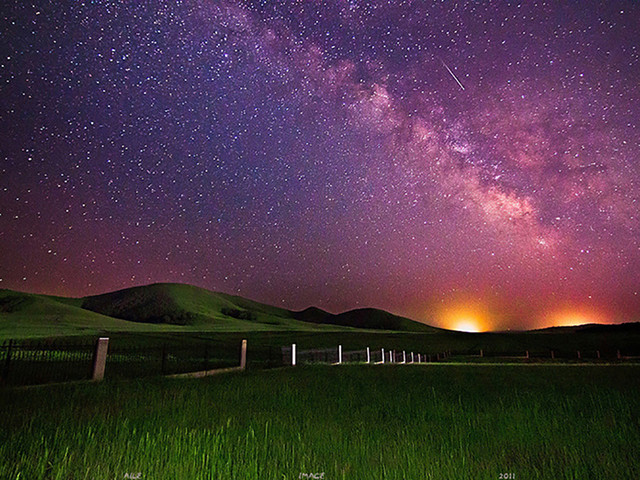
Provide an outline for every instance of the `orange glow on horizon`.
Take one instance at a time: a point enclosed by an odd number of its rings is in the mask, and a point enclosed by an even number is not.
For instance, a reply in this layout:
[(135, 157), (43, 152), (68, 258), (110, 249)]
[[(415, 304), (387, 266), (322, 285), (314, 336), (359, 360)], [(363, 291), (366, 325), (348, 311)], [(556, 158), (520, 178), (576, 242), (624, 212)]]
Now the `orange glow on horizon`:
[(454, 321), (450, 328), (450, 329), (463, 332), (476, 333), (482, 331), (478, 321), (474, 318), (470, 317), (464, 317)]
[(467, 301), (463, 304), (459, 304), (455, 306), (443, 309), (440, 313), (439, 317), (439, 322), (441, 326), (447, 329), (456, 331), (473, 333), (486, 331), (490, 330), (489, 325), (489, 313), (487, 307), (479, 303), (470, 301)]
[(609, 323), (608, 318), (599, 312), (582, 308), (566, 308), (555, 312), (554, 312), (546, 316), (543, 321), (543, 325), (539, 328), (576, 326), (595, 323), (600, 324), (604, 324)]

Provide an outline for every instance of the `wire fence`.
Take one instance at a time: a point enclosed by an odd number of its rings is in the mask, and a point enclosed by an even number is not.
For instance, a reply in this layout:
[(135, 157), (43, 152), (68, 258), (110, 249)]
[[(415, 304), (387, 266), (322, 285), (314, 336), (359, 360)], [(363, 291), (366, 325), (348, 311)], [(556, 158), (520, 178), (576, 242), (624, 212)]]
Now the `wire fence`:
[[(340, 345), (328, 348), (299, 349), (293, 344), (281, 348), (270, 346), (255, 350), (248, 364), (250, 368), (267, 368), (285, 365), (359, 363), (382, 364), (414, 364), (440, 362), (461, 363), (526, 362), (614, 362), (637, 361), (640, 357), (633, 351), (622, 352), (618, 349), (556, 350), (551, 349), (490, 351), (482, 349), (457, 351), (419, 352), (395, 349), (373, 348), (346, 350)], [(186, 344), (139, 345), (115, 342), (109, 345), (103, 363), (104, 378), (129, 378), (199, 372), (238, 366), (240, 349), (228, 343), (210, 343), (206, 342)], [(86, 341), (51, 341), (10, 340), (0, 343), (0, 385), (26, 385), (92, 379), (96, 354), (96, 343)]]
[(94, 348), (94, 344), (84, 343), (59, 343), (7, 340), (0, 345), (0, 381), (5, 384), (36, 384), (50, 382), (60, 382), (87, 379), (91, 373)]
[(109, 350), (105, 378), (126, 377), (139, 377), (157, 375), (166, 375), (230, 367), (238, 364), (238, 354), (231, 356), (226, 352), (222, 352), (206, 344), (196, 346), (166, 345), (140, 348), (136, 346), (115, 346)]
[[(23, 341), (8, 340), (0, 344), (0, 385), (25, 385), (87, 380), (92, 378), (94, 359), (97, 345), (93, 342), (79, 342)], [(104, 378), (131, 378), (158, 375), (167, 375), (225, 368), (238, 365), (240, 349), (219, 349), (205, 343), (197, 345), (182, 345), (170, 344), (153, 346), (127, 345), (108, 345)]]
[(294, 365), (320, 363), (332, 364), (353, 363), (362, 363), (381, 364), (385, 363), (408, 364), (443, 362), (456, 363), (468, 363), (517, 362), (522, 363), (555, 361), (567, 363), (576, 362), (597, 362), (636, 361), (640, 359), (638, 355), (623, 354), (620, 350), (609, 349), (603, 350), (571, 350), (499, 351), (486, 352), (482, 349), (476, 350), (454, 351), (449, 350), (428, 353), (380, 348), (373, 349), (368, 347), (363, 350), (343, 351), (341, 344), (335, 347), (316, 349), (297, 349), (295, 344), (281, 347), (282, 361), (283, 365)]
[(344, 351), (340, 345), (334, 348), (312, 349), (298, 350), (294, 344), (287, 346), (281, 347), (282, 359), (283, 365), (291, 365), (321, 363), (331, 364), (352, 363), (426, 363), (431, 357), (424, 354), (417, 354), (413, 352), (379, 349), (372, 349), (368, 347), (365, 349), (349, 351)]

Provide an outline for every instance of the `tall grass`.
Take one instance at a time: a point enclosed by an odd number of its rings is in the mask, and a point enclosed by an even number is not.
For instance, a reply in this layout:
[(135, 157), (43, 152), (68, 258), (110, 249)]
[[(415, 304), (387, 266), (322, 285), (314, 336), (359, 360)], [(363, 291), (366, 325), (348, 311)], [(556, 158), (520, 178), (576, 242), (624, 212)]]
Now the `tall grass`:
[(196, 380), (157, 379), (0, 391), (0, 479), (123, 479), (126, 473), (141, 473), (143, 479), (294, 479), (302, 473), (325, 473), (324, 479), (498, 479), (500, 473), (515, 473), (517, 479), (640, 479), (639, 446), (640, 366), (593, 366), (571, 367), (397, 365), (393, 366), (344, 365), (303, 367), (237, 374)]

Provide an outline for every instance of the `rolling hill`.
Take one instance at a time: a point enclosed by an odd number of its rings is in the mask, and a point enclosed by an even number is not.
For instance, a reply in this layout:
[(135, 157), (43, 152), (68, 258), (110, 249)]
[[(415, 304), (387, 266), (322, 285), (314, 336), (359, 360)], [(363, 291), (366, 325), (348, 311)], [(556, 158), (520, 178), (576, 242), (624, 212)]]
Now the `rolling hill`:
[(130, 288), (94, 296), (79, 298), (58, 297), (5, 290), (0, 290), (0, 337), (9, 338), (100, 333), (110, 331), (239, 331), (341, 331), (357, 329), (386, 330), (429, 333), (439, 331), (433, 327), (377, 309), (359, 309), (335, 315), (317, 308), (309, 308), (300, 312), (296, 312), (256, 302), (245, 298), (212, 291), (185, 284), (161, 283)]
[(335, 315), (315, 307), (311, 307), (299, 312), (292, 312), (294, 318), (307, 322), (322, 324), (328, 324), (358, 328), (376, 329), (400, 331), (421, 332), (434, 331), (439, 329), (402, 317), (398, 316), (385, 311), (371, 308), (356, 309)]

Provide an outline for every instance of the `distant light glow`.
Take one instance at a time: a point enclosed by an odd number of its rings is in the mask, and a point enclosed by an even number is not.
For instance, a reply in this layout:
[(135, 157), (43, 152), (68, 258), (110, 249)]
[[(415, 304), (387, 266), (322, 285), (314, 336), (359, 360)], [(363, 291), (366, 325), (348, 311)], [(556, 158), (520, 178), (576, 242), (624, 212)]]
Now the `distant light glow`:
[(596, 323), (610, 323), (610, 320), (607, 315), (595, 310), (582, 307), (568, 307), (563, 309), (553, 312), (545, 316), (542, 328), (553, 327), (562, 327), (575, 326)]
[(451, 304), (443, 308), (439, 313), (439, 324), (444, 328), (451, 330), (463, 332), (479, 332), (486, 331), (491, 329), (491, 323), (489, 320), (491, 316), (488, 306), (479, 300), (467, 297), (461, 297), (451, 301)]
[(473, 318), (460, 318), (452, 327), (453, 330), (464, 332), (475, 333), (480, 332), (481, 330), (480, 326), (477, 320)]
[(582, 325), (590, 323), (595, 323), (591, 319), (584, 315), (577, 313), (571, 313), (559, 317), (557, 322), (554, 324), (557, 326), (573, 326)]

